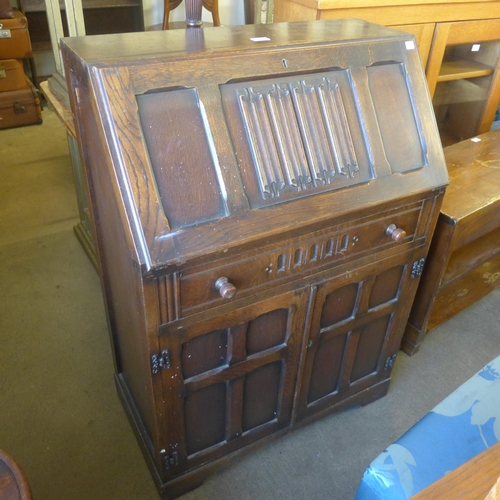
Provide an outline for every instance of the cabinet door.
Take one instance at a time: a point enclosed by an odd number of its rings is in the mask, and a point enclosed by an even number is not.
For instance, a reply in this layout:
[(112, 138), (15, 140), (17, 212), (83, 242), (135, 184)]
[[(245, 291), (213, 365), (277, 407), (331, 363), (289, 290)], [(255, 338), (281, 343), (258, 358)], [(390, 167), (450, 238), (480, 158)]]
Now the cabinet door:
[(363, 268), (328, 282), (322, 283), (313, 288), (314, 307), (302, 381), (302, 387), (299, 401), (298, 418), (304, 418), (337, 405), (349, 406), (348, 398), (359, 396), (352, 404), (365, 404), (385, 394), (385, 390), (366, 391), (360, 398), (359, 393), (367, 389), (387, 386), (395, 357), (399, 347), (405, 324), (418, 281), (417, 276), (423, 261), (419, 259), (410, 266), (408, 254), (397, 258)]
[(307, 290), (286, 293), (230, 312), (221, 316), (193, 322), (186, 320), (161, 329), (160, 341), (163, 349), (169, 352), (169, 367), (162, 370), (167, 442), (164, 450), (163, 465), (164, 477), (167, 478), (215, 459), (249, 443), (290, 425), (299, 354), (303, 337)]

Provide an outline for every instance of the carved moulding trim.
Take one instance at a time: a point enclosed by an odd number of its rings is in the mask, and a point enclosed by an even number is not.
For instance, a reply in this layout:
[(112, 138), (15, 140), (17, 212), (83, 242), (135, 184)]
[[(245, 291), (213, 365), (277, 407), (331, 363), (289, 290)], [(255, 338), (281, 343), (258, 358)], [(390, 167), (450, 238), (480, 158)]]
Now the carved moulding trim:
[(315, 76), (297, 80), (245, 86), (238, 89), (239, 106), (247, 132), (261, 192), (264, 199), (276, 198), (286, 193), (303, 191), (354, 178), (359, 173), (359, 169), (342, 97), (338, 83), (328, 76)]

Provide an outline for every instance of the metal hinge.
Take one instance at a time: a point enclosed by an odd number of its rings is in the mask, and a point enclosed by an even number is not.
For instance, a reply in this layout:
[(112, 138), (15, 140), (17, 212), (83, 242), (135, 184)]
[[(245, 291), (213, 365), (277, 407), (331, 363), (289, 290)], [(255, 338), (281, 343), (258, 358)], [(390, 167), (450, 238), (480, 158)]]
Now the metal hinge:
[(412, 267), (411, 278), (413, 278), (420, 277), (423, 271), (423, 269), (425, 262), (425, 258), (421, 258), (420, 260), (414, 262)]
[(396, 358), (397, 355), (395, 354), (386, 359), (384, 368), (385, 370), (392, 369), (394, 365)]
[(171, 364), (171, 358), (169, 350), (164, 350), (160, 353), (156, 353), (151, 356), (151, 366), (153, 374), (157, 374), (162, 368), (166, 369), (170, 368)]
[(179, 462), (179, 454), (176, 450), (169, 455), (167, 455), (165, 450), (161, 450), (162, 457), (161, 457), (163, 468), (166, 471), (170, 470), (170, 468), (177, 466)]

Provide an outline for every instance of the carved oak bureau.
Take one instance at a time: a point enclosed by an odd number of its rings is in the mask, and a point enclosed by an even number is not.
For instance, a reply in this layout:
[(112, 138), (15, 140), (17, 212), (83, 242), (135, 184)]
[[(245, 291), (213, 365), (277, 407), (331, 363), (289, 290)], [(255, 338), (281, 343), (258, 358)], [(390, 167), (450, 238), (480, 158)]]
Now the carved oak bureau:
[(62, 50), (91, 205), (102, 283), (114, 353), (118, 390), (163, 499), (175, 497), (201, 483), (208, 474), (243, 451), (334, 411), (372, 401), (387, 393), (392, 368), (426, 256), (447, 180), (446, 168), (420, 59), (412, 36), (358, 20), (343, 20), (155, 32), (63, 39)]

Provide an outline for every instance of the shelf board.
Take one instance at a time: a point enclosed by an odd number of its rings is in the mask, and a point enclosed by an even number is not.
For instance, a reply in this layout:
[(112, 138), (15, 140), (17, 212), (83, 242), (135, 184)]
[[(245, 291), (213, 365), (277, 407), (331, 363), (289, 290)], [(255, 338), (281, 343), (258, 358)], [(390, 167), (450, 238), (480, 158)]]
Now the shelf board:
[(477, 61), (466, 59), (443, 61), (437, 81), (440, 82), (455, 80), (466, 78), (473, 78), (492, 75), (495, 69)]
[(487, 97), (487, 91), (470, 81), (468, 80), (463, 79), (459, 80), (453, 80), (442, 82), (436, 86), (433, 102), (434, 106), (457, 103), (474, 102), (478, 102), (485, 101)]
[(483, 297), (500, 285), (500, 254), (493, 258), (493, 259), (474, 269), (459, 279), (454, 281), (440, 290), (435, 300), (430, 318), (427, 327), (427, 332), (431, 331), (435, 328), (451, 318)]
[(463, 277), (473, 269), (479, 267), (486, 262), (491, 260), (500, 254), (500, 228), (499, 228), (453, 252), (447, 267), (445, 275), (443, 277), (441, 286), (445, 286)]

